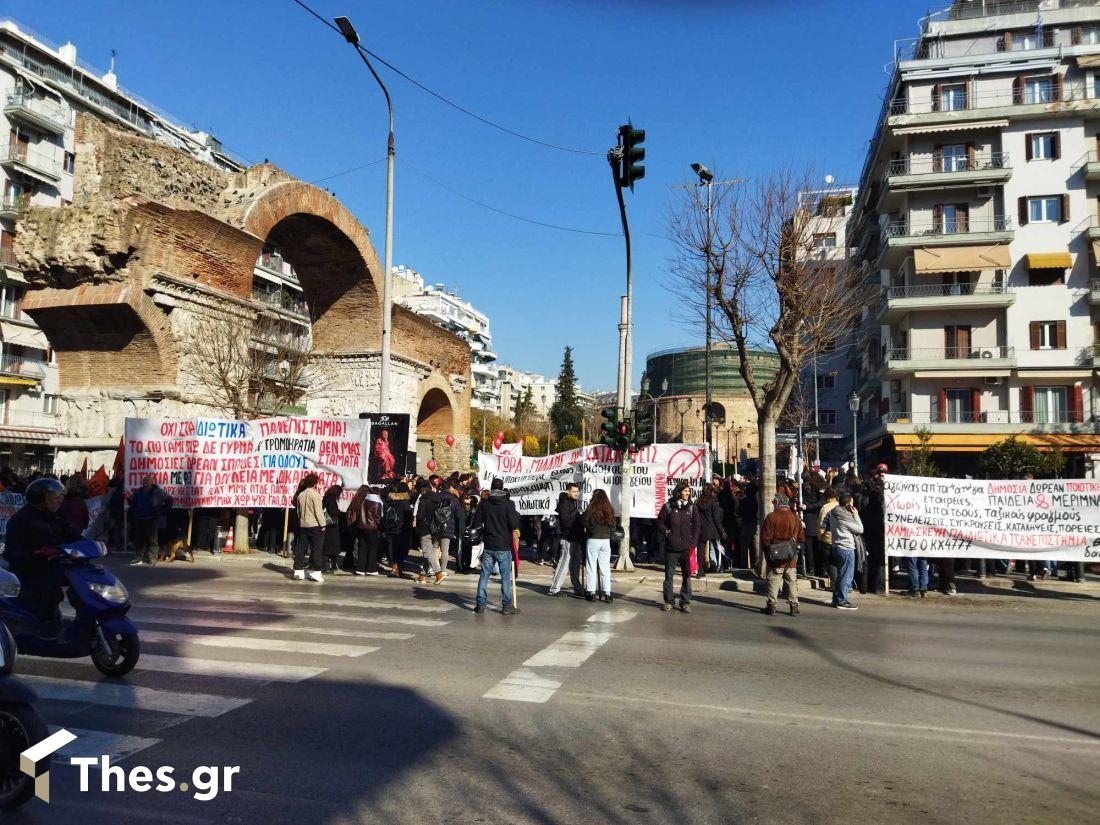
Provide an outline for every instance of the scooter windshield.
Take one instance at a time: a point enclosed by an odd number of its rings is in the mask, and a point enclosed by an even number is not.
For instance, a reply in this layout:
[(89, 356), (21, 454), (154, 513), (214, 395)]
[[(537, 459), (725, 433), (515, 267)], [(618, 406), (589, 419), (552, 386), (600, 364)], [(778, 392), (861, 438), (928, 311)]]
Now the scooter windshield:
[(89, 559), (100, 558), (107, 555), (107, 550), (106, 545), (100, 542), (84, 539), (63, 545), (59, 548), (65, 553), (72, 558), (82, 558)]

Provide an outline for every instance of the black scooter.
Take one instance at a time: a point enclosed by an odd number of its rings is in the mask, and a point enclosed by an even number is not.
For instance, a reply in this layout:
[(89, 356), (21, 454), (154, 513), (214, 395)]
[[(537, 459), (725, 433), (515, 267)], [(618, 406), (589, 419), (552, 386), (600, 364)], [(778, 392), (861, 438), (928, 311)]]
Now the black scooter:
[[(0, 622), (0, 810), (13, 810), (26, 802), (34, 795), (34, 779), (21, 771), (19, 754), (49, 736), (47, 725), (34, 707), (37, 696), (34, 691), (13, 677), (16, 654), (15, 642), (6, 627)], [(0, 569), (0, 597), (18, 595), (20, 584), (18, 578), (6, 570)]]

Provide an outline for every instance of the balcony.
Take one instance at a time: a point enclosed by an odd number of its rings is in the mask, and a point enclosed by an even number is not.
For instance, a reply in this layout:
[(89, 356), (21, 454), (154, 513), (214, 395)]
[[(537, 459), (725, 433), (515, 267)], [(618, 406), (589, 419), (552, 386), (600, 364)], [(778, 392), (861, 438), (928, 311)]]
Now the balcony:
[(974, 433), (996, 432), (1001, 433), (1084, 433), (1093, 431), (1097, 417), (1079, 416), (1070, 410), (1044, 411), (999, 410), (995, 411), (961, 411), (927, 412), (892, 412), (882, 416), (882, 422), (890, 433), (910, 433), (920, 429), (927, 429), (933, 432)]
[(1004, 215), (988, 218), (960, 218), (953, 220), (943, 220), (936, 224), (930, 216), (918, 221), (901, 220), (890, 222), (883, 227), (881, 235), (887, 250), (902, 249), (917, 247), (1010, 243), (1014, 236), (1012, 219)]
[(0, 414), (0, 428), (36, 429), (52, 434), (59, 434), (59, 416), (54, 413), (14, 409), (9, 406)]
[(44, 360), (8, 354), (2, 354), (0, 358), (0, 375), (21, 377), (38, 381), (44, 379), (48, 364)]
[(996, 346), (971, 346), (965, 347), (913, 348), (890, 348), (885, 350), (881, 377), (892, 378), (922, 370), (957, 370), (961, 371), (1013, 369), (1016, 365), (1015, 348)]
[(299, 295), (286, 291), (277, 291), (271, 292), (254, 289), (252, 295), (253, 300), (272, 308), (277, 309), (308, 320), (310, 316), (308, 303)]
[(57, 184), (61, 179), (61, 160), (43, 152), (29, 149), (23, 146), (0, 146), (0, 166), (10, 173), (18, 174), (51, 184)]
[(962, 123), (999, 118), (1079, 115), (1087, 117), (1100, 117), (1100, 100), (1086, 83), (1078, 82), (1052, 82), (1040, 86), (970, 93), (962, 92), (951, 98), (935, 98), (930, 91), (919, 98), (902, 97), (893, 99), (888, 106), (888, 124), (892, 127), (914, 126), (941, 123)]
[(1086, 181), (1100, 181), (1100, 159), (1096, 150), (1090, 150), (1075, 163), (1073, 168), (1083, 168)]
[(60, 105), (50, 101), (41, 96), (24, 91), (16, 91), (8, 95), (3, 111), (8, 118), (25, 124), (33, 128), (55, 135), (63, 135), (69, 122), (68, 112)]
[(894, 193), (967, 186), (992, 185), (1006, 182), (1013, 175), (1008, 153), (994, 152), (965, 157), (930, 157), (917, 160), (906, 158), (893, 160), (887, 166), (885, 191)]
[(0, 201), (0, 218), (15, 219), (21, 211), (27, 208), (30, 204), (30, 195), (26, 194), (6, 194)]
[(284, 271), (284, 259), (279, 255), (270, 254), (272, 255), (262, 256), (256, 260), (256, 267), (264, 270), (281, 278), (287, 278), (287, 274)]
[(18, 269), (13, 248), (8, 247), (0, 248), (0, 268), (11, 269)]
[(1002, 284), (986, 285), (964, 284), (929, 284), (921, 285), (889, 287), (883, 290), (883, 295), (876, 314), (876, 323), (882, 324), (895, 322), (910, 312), (926, 310), (989, 308), (1004, 308), (1014, 304), (1016, 296), (1012, 290)]

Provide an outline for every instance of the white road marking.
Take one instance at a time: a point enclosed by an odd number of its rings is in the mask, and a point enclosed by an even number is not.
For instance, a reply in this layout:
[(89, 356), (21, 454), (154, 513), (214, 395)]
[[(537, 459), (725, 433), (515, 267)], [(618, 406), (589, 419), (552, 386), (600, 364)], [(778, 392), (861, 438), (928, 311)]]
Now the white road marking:
[(141, 632), (140, 637), (146, 643), (168, 643), (181, 645), (184, 650), (197, 646), (202, 646), (315, 655), (356, 658), (376, 651), (380, 648), (373, 646), (358, 646), (330, 643), (317, 643), (280, 639), (271, 639), (226, 635), (201, 635), (147, 630)]
[[(551, 644), (526, 660), (522, 667), (512, 672), (486, 693), (482, 697), (534, 703), (546, 703), (563, 684), (549, 676), (560, 676), (557, 670), (578, 668), (615, 635), (609, 628), (613, 624), (629, 621), (637, 615), (636, 611), (622, 610), (618, 611), (606, 610), (594, 614), (582, 630), (568, 632)], [(552, 669), (550, 674), (546, 674), (545, 668)]]
[(183, 599), (204, 602), (253, 602), (352, 608), (397, 610), (428, 613), (442, 613), (457, 609), (454, 605), (445, 603), (425, 604), (418, 604), (414, 602), (366, 598), (360, 599), (335, 599), (312, 593), (292, 596), (259, 595), (238, 591), (212, 593), (206, 592), (209, 588), (204, 589), (196, 588), (186, 593), (180, 593), (181, 587), (170, 588), (150, 588), (142, 591), (158, 598)]
[(128, 615), (142, 626), (151, 625), (161, 625), (179, 628), (190, 628), (194, 627), (210, 629), (253, 630), (276, 633), (300, 633), (310, 635), (338, 636), (344, 638), (363, 638), (387, 640), (406, 640), (414, 637), (411, 633), (360, 630), (352, 631), (329, 627), (312, 627), (290, 626), (269, 620), (261, 620), (257, 621), (226, 619), (217, 620), (189, 617), (156, 618), (145, 616), (142, 611), (133, 611)]
[[(213, 676), (268, 682), (300, 682), (326, 672), (326, 668), (291, 665), (284, 665), (248, 662), (213, 660), (146, 654), (142, 653), (136, 667), (137, 671), (152, 671), (190, 675)], [(90, 668), (94, 667), (89, 661), (78, 663)]]
[(273, 616), (283, 618), (334, 619), (344, 623), (348, 622), (374, 624), (395, 624), (422, 627), (441, 627), (449, 624), (450, 620), (404, 617), (406, 616), (357, 616), (333, 612), (306, 612), (296, 611), (292, 613), (285, 610), (273, 609), (265, 610), (257, 606), (202, 605), (201, 603), (173, 604), (153, 601), (140, 604), (142, 609), (166, 610), (188, 612), (213, 612), (221, 614), (235, 614), (259, 616)]
[(150, 710), (188, 716), (216, 717), (250, 703), (252, 698), (232, 697), (194, 693), (176, 692), (105, 681), (82, 681), (22, 674), (19, 679), (26, 682), (35, 689), (41, 699), (77, 702), (139, 710)]
[[(116, 762), (147, 748), (160, 743), (160, 739), (142, 737), (111, 733), (100, 731), (69, 728), (70, 732), (76, 735), (76, 739), (55, 753), (54, 758), (90, 757), (109, 756), (112, 762)], [(59, 730), (59, 726), (50, 726), (51, 731)]]

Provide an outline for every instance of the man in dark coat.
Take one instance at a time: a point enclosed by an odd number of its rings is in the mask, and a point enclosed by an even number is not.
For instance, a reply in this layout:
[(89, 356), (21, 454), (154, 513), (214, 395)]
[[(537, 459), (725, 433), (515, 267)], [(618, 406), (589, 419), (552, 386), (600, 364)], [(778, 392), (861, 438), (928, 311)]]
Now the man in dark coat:
[(495, 478), (491, 484), (489, 496), (482, 501), (475, 514), (473, 524), (474, 529), (483, 528), (483, 539), (484, 549), (481, 559), (481, 572), (477, 589), (475, 613), (483, 614), (487, 603), (487, 591), (489, 579), (494, 570), (498, 569), (500, 574), (503, 607), (502, 612), (507, 615), (521, 612), (515, 605), (512, 584), (513, 549), (519, 539), (520, 517), (503, 484), (503, 479)]
[(665, 570), (663, 590), (664, 611), (672, 611), (674, 599), (673, 582), (677, 565), (681, 569), (680, 611), (690, 614), (690, 603), (692, 595), (689, 557), (691, 549), (697, 546), (700, 532), (700, 520), (698, 510), (691, 500), (691, 490), (686, 484), (680, 483), (674, 489), (671, 497), (662, 508), (658, 518), (658, 524), (665, 538)]

